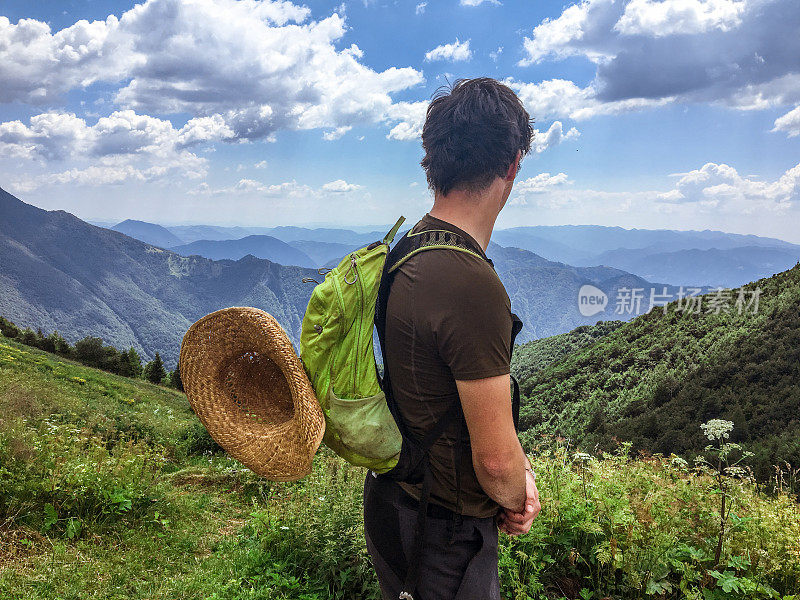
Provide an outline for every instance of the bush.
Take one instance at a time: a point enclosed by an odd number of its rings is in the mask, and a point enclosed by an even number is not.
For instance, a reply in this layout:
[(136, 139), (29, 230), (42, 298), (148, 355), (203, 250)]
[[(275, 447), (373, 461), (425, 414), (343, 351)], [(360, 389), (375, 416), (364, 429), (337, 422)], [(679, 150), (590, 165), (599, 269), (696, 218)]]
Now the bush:
[(242, 575), (242, 581), (258, 585), (269, 578), (270, 567), (276, 564), (282, 565), (292, 575), (305, 583), (302, 591), (319, 594), (313, 597), (347, 600), (355, 598), (362, 600), (380, 599), (377, 582), (368, 558), (363, 536), (362, 499), (365, 471), (351, 467), (326, 451), (317, 456), (314, 472), (302, 481), (294, 484), (273, 484), (267, 492), (268, 508), (252, 514), (246, 534), (256, 546), (251, 565)]
[(101, 529), (120, 521), (138, 522), (149, 512), (154, 501), (162, 496), (156, 481), (163, 461), (162, 454), (150, 446), (121, 439), (112, 444), (72, 424), (60, 423), (56, 415), (33, 427), (23, 419), (3, 421), (0, 431), (0, 522), (23, 524), (45, 532), (56, 531), (75, 538), (85, 529)]

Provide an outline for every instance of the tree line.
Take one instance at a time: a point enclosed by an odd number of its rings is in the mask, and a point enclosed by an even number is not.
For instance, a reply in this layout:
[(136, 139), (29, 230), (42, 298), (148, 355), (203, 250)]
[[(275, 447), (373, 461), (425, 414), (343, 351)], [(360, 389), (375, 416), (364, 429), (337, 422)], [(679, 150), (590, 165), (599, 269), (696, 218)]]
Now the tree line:
[(155, 384), (168, 386), (183, 391), (179, 363), (173, 371), (167, 371), (158, 351), (153, 359), (143, 365), (142, 360), (135, 348), (131, 347), (126, 351), (121, 351), (109, 345), (105, 345), (101, 337), (87, 336), (71, 345), (56, 330), (46, 336), (40, 328), (35, 331), (30, 328), (22, 329), (8, 319), (0, 316), (0, 333), (5, 337), (20, 343), (46, 351), (81, 363), (87, 366), (130, 378), (141, 378)]

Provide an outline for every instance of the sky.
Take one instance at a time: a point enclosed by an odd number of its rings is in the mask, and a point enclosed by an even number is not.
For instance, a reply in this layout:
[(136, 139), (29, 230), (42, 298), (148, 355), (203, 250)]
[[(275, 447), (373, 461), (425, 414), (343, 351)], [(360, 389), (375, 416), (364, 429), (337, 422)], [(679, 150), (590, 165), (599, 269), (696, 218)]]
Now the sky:
[(168, 224), (383, 226), (401, 214), (417, 220), (433, 203), (419, 162), (422, 157), (420, 134), (428, 101), (437, 89), (462, 77), (491, 76), (507, 84), (518, 94), (535, 122), (535, 141), (496, 226), (590, 224), (657, 229), (711, 229), (776, 237), (800, 243), (800, 7), (798, 0), (586, 0), (570, 4), (545, 0), (354, 0), (341, 3), (252, 0), (149, 0), (143, 3), (97, 0), (4, 0), (0, 5), (0, 186), (26, 202), (48, 209), (63, 209), (91, 221), (116, 222), (129, 218)]

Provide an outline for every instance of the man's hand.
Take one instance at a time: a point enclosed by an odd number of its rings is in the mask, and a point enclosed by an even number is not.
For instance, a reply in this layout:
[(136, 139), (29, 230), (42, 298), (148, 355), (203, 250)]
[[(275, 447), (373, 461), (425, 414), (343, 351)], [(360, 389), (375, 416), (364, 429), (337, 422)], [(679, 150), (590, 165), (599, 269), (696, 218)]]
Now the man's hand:
[(498, 528), (509, 535), (513, 536), (522, 535), (528, 533), (531, 527), (533, 521), (538, 515), (541, 509), (541, 505), (539, 499), (539, 495), (534, 476), (531, 472), (526, 470), (526, 498), (524, 511), (520, 513), (505, 509), (498, 515), (497, 520)]

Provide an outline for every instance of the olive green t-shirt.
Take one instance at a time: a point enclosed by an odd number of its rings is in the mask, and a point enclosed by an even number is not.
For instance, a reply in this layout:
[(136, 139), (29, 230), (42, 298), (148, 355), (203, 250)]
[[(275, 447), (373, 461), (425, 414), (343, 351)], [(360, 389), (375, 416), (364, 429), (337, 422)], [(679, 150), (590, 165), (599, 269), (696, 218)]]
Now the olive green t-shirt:
[[(432, 249), (417, 253), (400, 266), (395, 276), (387, 302), (385, 340), (388, 367), (394, 396), (399, 410), (411, 433), (421, 438), (458, 396), (455, 380), (472, 380), (507, 374), (510, 370), (510, 348), (512, 324), (510, 300), (502, 283), (478, 243), (468, 234), (454, 225), (426, 214), (413, 228), (412, 232), (433, 229), (445, 229), (459, 234), (480, 257), (453, 249)], [(474, 471), (466, 426), (462, 418), (450, 426), (430, 451), (433, 478), (430, 501), (464, 515), (486, 517), (496, 514), (499, 507), (481, 488)], [(415, 498), (419, 498), (419, 486), (400, 484)], [(460, 427), (465, 443), (457, 444)]]

